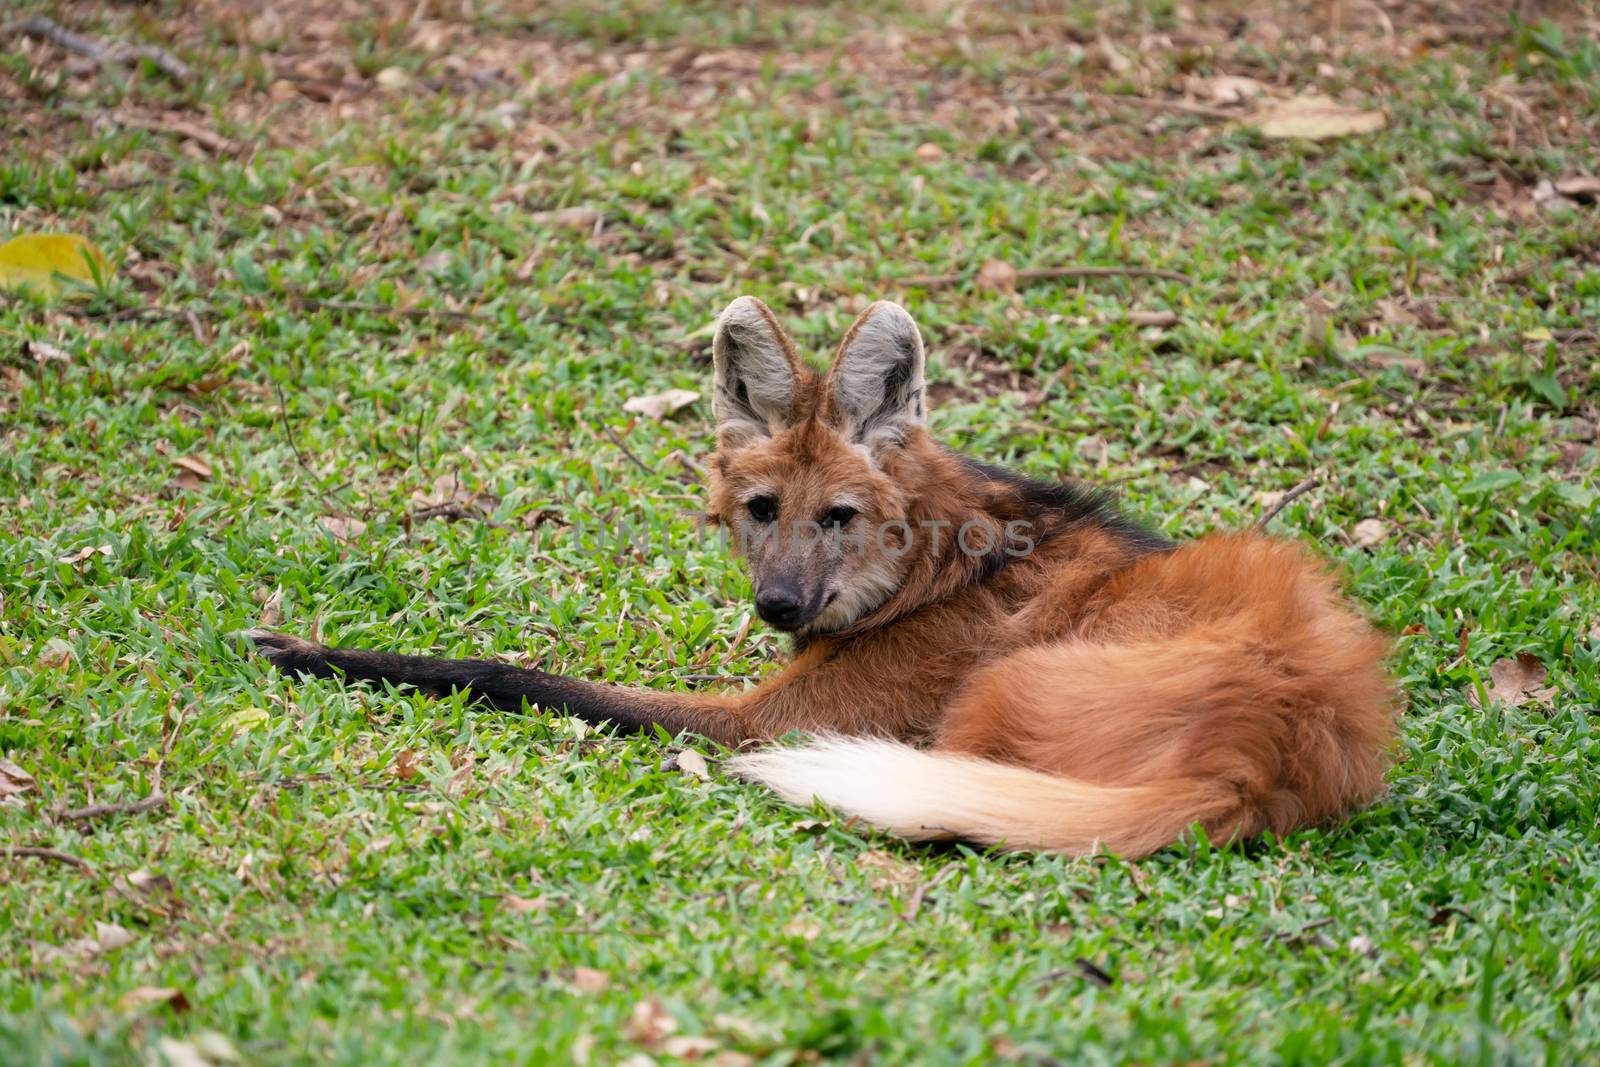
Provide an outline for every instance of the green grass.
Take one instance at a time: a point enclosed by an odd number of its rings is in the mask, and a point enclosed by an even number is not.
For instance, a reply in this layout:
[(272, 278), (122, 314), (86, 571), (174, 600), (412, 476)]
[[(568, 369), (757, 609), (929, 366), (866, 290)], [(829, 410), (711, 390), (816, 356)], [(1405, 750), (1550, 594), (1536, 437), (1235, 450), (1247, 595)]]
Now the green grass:
[[(0, 53), (0, 235), (61, 229), (93, 237), (122, 269), (101, 295), (54, 307), (0, 296), (0, 751), (35, 780), (0, 803), (0, 845), (59, 848), (93, 869), (16, 856), (0, 864), (0, 1063), (141, 1063), (223, 1045), (250, 1063), (674, 1062), (1101, 1063), (1574, 1063), (1600, 1056), (1600, 589), (1597, 206), (1530, 198), (1537, 181), (1592, 169), (1600, 122), (1594, 23), (1485, 23), (1483, 35), (1429, 43), (1396, 11), (1400, 63), (1375, 31), (1318, 54), (1299, 45), (1327, 23), (1229, 37), (1223, 11), (1191, 24), (1171, 5), (983, 10), (662, 6), (618, 1), (592, 5), (404, 5), (315, 32), (293, 4), (278, 28), (156, 4), (53, 11), (81, 30), (176, 48), (200, 73), (189, 87), (125, 66), (72, 75), (55, 49)], [(659, 425), (622, 413), (627, 396), (708, 383), (707, 321), (741, 291), (768, 299), (812, 352), (832, 346), (864, 299), (902, 299), (929, 337), (940, 437), (986, 458), (1118, 484), (1132, 512), (1178, 537), (1253, 522), (1272, 493), (1319, 472), (1323, 482), (1274, 522), (1343, 565), (1353, 594), (1393, 633), (1408, 703), (1389, 795), (1346, 824), (1243, 847), (1178, 846), (1137, 864), (906, 847), (716, 775), (706, 782), (676, 770), (663, 740), (585, 736), (572, 722), (275, 676), (229, 641), (279, 589), (283, 628), (337, 643), (462, 655), (523, 653), (550, 669), (668, 689), (771, 671), (783, 645), (750, 621), (749, 583), (696, 527), (704, 499), (683, 462), (711, 448), (706, 401)], [(1314, 145), (1267, 141), (1241, 125), (1096, 94), (1174, 97), (1183, 77), (1229, 73), (1385, 107), (1384, 132)], [(1031, 284), (1017, 295), (901, 286), (914, 275), (970, 272), (991, 256), (1021, 267), (1131, 264), (1184, 270), (1194, 284), (1128, 278)], [(1477, 707), (1493, 663), (1526, 652), (1549, 669), (1550, 699)], [(104, 117), (171, 112), (243, 145), (234, 155)], [(411, 518), (439, 481), (487, 503), (489, 521)], [(159, 791), (167, 809), (71, 823), (57, 811)], [(603, 212), (599, 233), (538, 214), (572, 206)], [(342, 118), (294, 82), (344, 84)], [(181, 989), (188, 1011), (127, 996), (143, 986)], [(416, 35), (448, 10), (456, 38), (437, 49)], [(395, 66), (422, 86), (384, 93), (368, 78)], [(92, 954), (97, 922), (123, 928), (128, 944)], [(1176, 312), (1173, 327), (1130, 327), (1127, 310)], [(203, 458), (212, 477), (184, 476), (176, 457)]]

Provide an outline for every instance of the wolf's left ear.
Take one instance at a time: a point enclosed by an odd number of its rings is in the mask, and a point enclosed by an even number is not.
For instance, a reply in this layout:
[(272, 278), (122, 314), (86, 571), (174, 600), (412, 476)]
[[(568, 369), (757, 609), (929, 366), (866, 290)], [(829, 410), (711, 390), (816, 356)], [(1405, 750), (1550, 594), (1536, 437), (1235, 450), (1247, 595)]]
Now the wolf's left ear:
[(922, 426), (925, 417), (924, 346), (915, 322), (903, 308), (892, 302), (878, 301), (862, 312), (845, 336), (827, 380), (830, 421), (854, 441), (865, 444), (874, 456), (888, 446), (902, 444), (913, 427)]

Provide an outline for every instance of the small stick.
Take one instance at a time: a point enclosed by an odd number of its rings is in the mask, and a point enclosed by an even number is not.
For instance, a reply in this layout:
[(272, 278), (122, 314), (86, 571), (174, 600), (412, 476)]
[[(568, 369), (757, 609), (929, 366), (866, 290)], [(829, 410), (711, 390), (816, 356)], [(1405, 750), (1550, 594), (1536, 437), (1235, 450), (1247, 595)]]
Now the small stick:
[(1311, 475), (1293, 487), (1253, 525), (1253, 530), (1261, 530), (1289, 504), (1319, 485), (1319, 478), (1315, 475)]
[(7, 858), (30, 857), (49, 860), (71, 866), (87, 873), (93, 873), (93, 866), (79, 857), (52, 848), (19, 846), (7, 846), (6, 851)]
[(479, 521), (492, 528), (504, 528), (502, 524), (496, 523), (487, 518), (489, 514), (474, 506), (467, 506), (455, 501), (448, 501), (442, 503), (421, 508), (410, 513), (411, 522), (421, 522), (436, 518), (442, 518), (451, 522), (470, 520)]
[(142, 813), (166, 806), (168, 802), (164, 794), (157, 792), (136, 801), (96, 804), (62, 812), (57, 816), (58, 821), (78, 822), (112, 815)]
[(381, 303), (338, 300), (310, 299), (302, 298), (298, 301), (302, 307), (407, 318), (447, 318), (467, 320), (487, 321), (489, 317), (479, 312), (433, 307), (398, 307)]
[[(1016, 271), (1017, 281), (1059, 280), (1069, 278), (1130, 277), (1147, 277), (1174, 281), (1192, 285), (1195, 281), (1191, 276), (1176, 270), (1157, 268), (1078, 265), (1053, 268), (1032, 268)], [(942, 288), (959, 284), (968, 279), (969, 274), (955, 274), (911, 276), (898, 283), (903, 287)]]
[(135, 46), (123, 44), (108, 44), (90, 36), (70, 31), (46, 16), (33, 15), (0, 25), (0, 37), (24, 34), (42, 38), (66, 50), (84, 55), (99, 61), (135, 62), (139, 59), (148, 59), (161, 71), (177, 81), (184, 82), (192, 79), (192, 71), (187, 65), (165, 50), (151, 46)]
[(918, 884), (906, 909), (899, 918), (908, 923), (915, 919), (927, 894), (948, 880), (965, 866), (959, 862), (952, 862), (931, 879)]
[(601, 423), (601, 427), (613, 443), (622, 451), (625, 456), (643, 471), (648, 474), (656, 473), (632, 452), (614, 432), (608, 424)]
[(1223, 121), (1227, 121), (1246, 117), (1244, 113), (1201, 104), (1186, 100), (1158, 97), (1144, 97), (1128, 94), (1097, 93), (1092, 95), (1104, 102), (1114, 104), (1127, 104), (1152, 108), (1158, 110), (1168, 110)]
[(298, 460), (300, 466), (315, 479), (317, 476), (308, 463), (295, 438), (288, 420), (286, 397), (281, 383), (274, 379), (274, 384), (280, 404), (280, 416), (285, 436)]
[[(300, 447), (289, 423), (286, 397), (281, 383), (275, 380), (274, 385), (280, 405), (281, 420), (284, 434), (296, 457), (299, 465), (310, 477), (314, 484), (321, 481), (320, 477), (310, 465)], [(344, 484), (330, 493), (317, 486), (316, 490), (326, 504), (335, 512), (349, 509), (349, 505), (341, 501), (332, 494), (343, 490)]]
[(220, 155), (232, 155), (239, 152), (240, 147), (237, 143), (209, 128), (177, 118), (159, 118), (123, 113), (113, 113), (111, 117), (114, 122), (125, 127), (153, 132), (172, 134), (192, 141), (211, 152)]

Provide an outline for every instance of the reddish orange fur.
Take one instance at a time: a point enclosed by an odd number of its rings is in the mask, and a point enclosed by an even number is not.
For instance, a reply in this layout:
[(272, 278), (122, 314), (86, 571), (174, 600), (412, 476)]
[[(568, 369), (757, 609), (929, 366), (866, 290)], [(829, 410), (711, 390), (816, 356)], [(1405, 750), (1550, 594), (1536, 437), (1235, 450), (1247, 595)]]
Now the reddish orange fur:
[(922, 428), (922, 344), (908, 315), (891, 305), (873, 305), (852, 328), (827, 379), (806, 368), (766, 307), (746, 297), (725, 311), (716, 339), (719, 448), (711, 463), (710, 508), (730, 531), (775, 525), (751, 508), (752, 493), (770, 493), (788, 516), (815, 517), (848, 495), (863, 524), (908, 520), (918, 527), (1001, 529), (1024, 520), (1038, 539), (1033, 551), (1000, 560), (935, 549), (928, 535), (855, 553), (808, 549), (781, 532), (750, 552), (748, 563), (758, 586), (773, 577), (833, 596), (798, 626), (798, 654), (785, 670), (745, 692), (712, 695), (619, 689), (479, 661), (448, 661), (333, 648), (259, 632), (251, 637), (285, 669), (477, 691), (503, 707), (533, 701), (620, 726), (694, 731), (730, 744), (771, 740), (796, 729), (825, 736), (806, 749), (766, 749), (735, 760), (736, 768), (802, 803), (814, 795), (911, 838), (959, 836), (1001, 846), (1145, 854), (1175, 841), (1197, 821), (1214, 840), (1291, 830), (1345, 814), (1378, 794), (1394, 729), (1395, 690), (1383, 666), (1388, 643), (1343, 600), (1328, 570), (1298, 545), (1249, 534), (1223, 534), (1172, 547), (1092, 507), (946, 452)]
[[(883, 736), (1104, 787), (1160, 787), (1128, 799), (1127, 834), (1105, 825), (1095, 840), (1138, 854), (1163, 846), (1196, 821), (1216, 840), (1288, 830), (1338, 817), (1378, 794), (1394, 729), (1394, 689), (1383, 665), (1389, 643), (1344, 602), (1329, 571), (1299, 546), (1251, 534), (1214, 535), (1163, 553), (1138, 555), (1114, 532), (1092, 524), (1058, 531), (1037, 552), (980, 581), (973, 560), (914, 558), (890, 601), (843, 631), (817, 636), (781, 675), (731, 703), (711, 731), (729, 741), (773, 737), (791, 730)], [(864, 462), (831, 426), (825, 384), (796, 362), (798, 386), (789, 428), (765, 441), (720, 451), (713, 462), (712, 505), (725, 522), (736, 522), (737, 488), (752, 482), (778, 482), (813, 511), (843, 486), (873, 501), (866, 513), (879, 520), (907, 514), (959, 523), (981, 516), (998, 524), (1027, 510), (1007, 485), (975, 475), (919, 431), (875, 465)]]

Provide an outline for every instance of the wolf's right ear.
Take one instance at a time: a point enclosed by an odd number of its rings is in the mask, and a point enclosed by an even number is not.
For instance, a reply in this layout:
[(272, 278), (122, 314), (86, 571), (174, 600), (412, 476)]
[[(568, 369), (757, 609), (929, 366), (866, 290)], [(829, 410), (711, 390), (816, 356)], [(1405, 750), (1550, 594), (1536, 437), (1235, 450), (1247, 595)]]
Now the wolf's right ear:
[(795, 398), (800, 359), (769, 308), (755, 297), (741, 296), (728, 305), (717, 321), (713, 345), (714, 373), (713, 409), (716, 419), (719, 444), (726, 447), (773, 435), (784, 426)]

